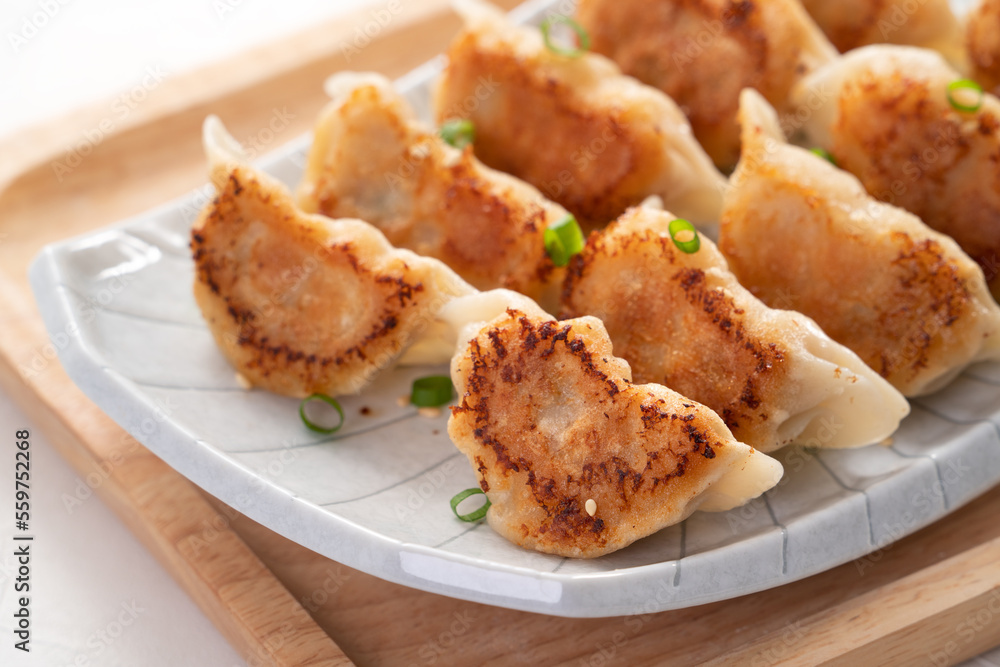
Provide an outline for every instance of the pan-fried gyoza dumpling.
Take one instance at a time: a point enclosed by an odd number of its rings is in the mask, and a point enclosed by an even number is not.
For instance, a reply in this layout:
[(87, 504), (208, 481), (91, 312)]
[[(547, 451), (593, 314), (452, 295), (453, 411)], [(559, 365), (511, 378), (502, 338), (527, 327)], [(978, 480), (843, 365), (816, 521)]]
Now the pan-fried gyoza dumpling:
[(1000, 0), (980, 0), (967, 17), (966, 34), (966, 46), (973, 78), (994, 94), (1000, 94)]
[(594, 50), (613, 59), (626, 73), (663, 91), (679, 104), (690, 120), (697, 139), (720, 168), (731, 169), (739, 158), (739, 129), (736, 118), (741, 90), (753, 86), (782, 112), (791, 86), (804, 74), (837, 57), (835, 49), (796, 0), (759, 0), (753, 3), (712, 0), (705, 2), (651, 2), (639, 0), (580, 0), (577, 11), (578, 19), (591, 37)]
[(839, 166), (857, 176), (872, 196), (910, 211), (931, 227), (952, 237), (983, 269), (995, 295), (1000, 297), (1000, 186), (1000, 99), (985, 94), (978, 112), (962, 112), (949, 103), (948, 86), (962, 77), (937, 54), (923, 49), (895, 46), (869, 46), (850, 53), (811, 74), (792, 90), (795, 106), (805, 106), (819, 94), (828, 102), (801, 115), (809, 117), (804, 126), (810, 142), (829, 150)]
[(669, 227), (674, 215), (641, 206), (630, 210), (604, 231), (592, 233), (584, 250), (571, 265), (563, 296), (562, 318), (594, 315), (604, 322), (617, 354), (629, 362), (635, 382), (658, 382), (717, 411), (739, 441), (766, 453), (793, 442), (820, 447), (856, 447), (879, 441), (891, 435), (910, 409), (904, 397), (847, 348), (831, 340), (813, 321), (797, 312), (771, 309), (740, 285), (715, 245), (703, 235), (697, 253), (683, 253), (670, 238)]
[(242, 376), (254, 385), (284, 395), (303, 397), (317, 392), (335, 395), (359, 391), (374, 374), (390, 365), (433, 319), (438, 309), (451, 298), (476, 292), (441, 262), (392, 248), (380, 231), (359, 220), (335, 220), (298, 211), (289, 192), (280, 182), (244, 163), (239, 145), (228, 135), (218, 119), (210, 116), (205, 122), (205, 142), (217, 195), (193, 225), (191, 246), (196, 267), (195, 298), (222, 352)]
[(964, 62), (961, 25), (951, 8), (949, 0), (914, 0), (910, 2), (888, 2), (884, 0), (801, 0), (804, 7), (839, 50), (845, 52), (867, 45), (886, 43), (917, 46), (937, 50), (960, 68)]
[(456, 3), (467, 24), (449, 48), (447, 65), (436, 98), (438, 120), (465, 118), (473, 120), (476, 130), (475, 154), (486, 164), (526, 180), (571, 211), (585, 227), (602, 226), (650, 195), (660, 195), (668, 207), (696, 222), (717, 222), (725, 182), (695, 139), (689, 123), (677, 105), (663, 93), (626, 76), (609, 59), (591, 52), (575, 59), (547, 50), (538, 28), (515, 27), (495, 8), (478, 0), (462, 0)]
[(357, 217), (378, 227), (393, 245), (441, 260), (478, 289), (503, 287), (522, 292), (543, 303), (554, 303), (565, 270), (556, 268), (546, 253), (543, 236), (546, 226), (568, 215), (565, 209), (545, 199), (535, 188), (510, 176), (483, 166), (468, 148), (463, 152), (445, 143), (434, 131), (417, 122), (411, 109), (386, 78), (376, 74), (345, 73), (331, 77), (326, 86), (333, 99), (320, 116), (298, 201), (305, 211), (322, 213), (334, 218)]
[(930, 229), (913, 215), (869, 197), (857, 179), (809, 151), (785, 144), (775, 113), (755, 91), (747, 90), (742, 95), (743, 155), (728, 191), (720, 230), (720, 247), (741, 283), (768, 304), (794, 308), (813, 318), (831, 337), (849, 347), (906, 396), (924, 395), (945, 385), (968, 364), (980, 360), (1000, 358), (1000, 309), (990, 296), (981, 269), (949, 238)]
[[(777, 484), (782, 472), (779, 462), (735, 440), (716, 413), (658, 384), (632, 385), (628, 363), (613, 356), (611, 343), (601, 322), (590, 316), (560, 323), (523, 298), (509, 292), (464, 298), (447, 306), (453, 318), (466, 317), (460, 346), (452, 362), (452, 377), (460, 398), (449, 422), (449, 437), (468, 458), (492, 504), (486, 517), (491, 527), (507, 539), (529, 549), (577, 558), (590, 558), (607, 554), (684, 519), (695, 510), (724, 511), (743, 504)], [(486, 322), (474, 322), (475, 317), (498, 313)]]

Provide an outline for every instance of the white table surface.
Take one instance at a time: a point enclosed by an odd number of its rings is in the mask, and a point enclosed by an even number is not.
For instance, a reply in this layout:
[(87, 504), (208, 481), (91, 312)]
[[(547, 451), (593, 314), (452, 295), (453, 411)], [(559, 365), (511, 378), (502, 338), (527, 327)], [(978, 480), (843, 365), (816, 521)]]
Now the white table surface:
[[(137, 665), (155, 667), (214, 666), (233, 667), (246, 664), (247, 657), (239, 655), (171, 577), (95, 494), (78, 505), (65, 503), (83, 482), (71, 467), (59, 457), (40, 431), (0, 392), (0, 557), (0, 665), (45, 667)], [(366, 5), (384, 5), (387, 0), (287, 0), (281, 3), (258, 0), (176, 0), (154, 3), (119, 0), (4, 0), (0, 6), (0, 138), (92, 102), (110, 99), (135, 86), (150, 66), (174, 76)], [(31, 652), (27, 655), (13, 648), (12, 621), (16, 603), (13, 528), (14, 431), (27, 428), (31, 433), (31, 587)]]
[[(79, 504), (66, 502), (84, 482), (56, 453), (39, 429), (0, 393), (0, 514), (13, 510), (14, 431), (27, 428), (31, 433), (31, 554), (31, 654), (13, 649), (14, 579), (16, 572), (10, 519), (0, 518), (0, 665), (65, 666), (239, 666), (247, 664), (175, 582), (95, 494)], [(280, 3), (257, 0), (176, 0), (154, 4), (111, 0), (3, 0), (0, 17), (0, 138), (93, 101), (109, 99), (134, 86), (152, 65), (172, 77), (359, 7), (384, 5), (381, 0), (290, 0)], [(999, 649), (967, 663), (983, 667), (1000, 667)]]

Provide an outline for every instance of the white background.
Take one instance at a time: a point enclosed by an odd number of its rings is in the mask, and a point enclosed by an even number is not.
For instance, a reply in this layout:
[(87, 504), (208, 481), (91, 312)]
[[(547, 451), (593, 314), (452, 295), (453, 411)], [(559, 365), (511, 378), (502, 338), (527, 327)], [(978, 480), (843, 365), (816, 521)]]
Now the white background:
[[(236, 666), (246, 664), (172, 578), (96, 495), (68, 510), (62, 496), (74, 494), (81, 480), (26, 418), (0, 393), (0, 636), (0, 665), (45, 667), (82, 666)], [(257, 0), (172, 0), (168, 2), (131, 2), (117, 0), (1, 0), (0, 5), (0, 140), (26, 127), (66, 113), (81, 105), (109, 99), (139, 83), (147, 66), (155, 66), (175, 76), (366, 5), (375, 5), (378, 0), (286, 0), (280, 3)], [(31, 573), (32, 652), (27, 655), (13, 649), (12, 621), (15, 603), (12, 537), (14, 431), (24, 428), (31, 430), (31, 531), (33, 535)]]
[[(69, 508), (64, 501), (82, 482), (31, 423), (0, 394), (0, 514), (13, 506), (13, 443), (14, 430), (26, 428), (31, 431), (32, 527), (31, 655), (13, 650), (12, 615), (14, 610), (12, 528), (7, 517), (0, 515), (0, 665), (30, 665), (47, 667), (141, 665), (171, 667), (201, 665), (233, 667), (246, 664), (181, 589), (96, 496)], [(262, 0), (176, 0), (154, 3), (119, 0), (2, 0), (0, 15), (0, 140), (26, 127), (63, 114), (85, 104), (111, 98), (138, 83), (149, 65), (175, 76), (366, 5), (385, 4), (376, 0), (289, 0), (279, 3)], [(1000, 650), (969, 664), (1000, 666)]]

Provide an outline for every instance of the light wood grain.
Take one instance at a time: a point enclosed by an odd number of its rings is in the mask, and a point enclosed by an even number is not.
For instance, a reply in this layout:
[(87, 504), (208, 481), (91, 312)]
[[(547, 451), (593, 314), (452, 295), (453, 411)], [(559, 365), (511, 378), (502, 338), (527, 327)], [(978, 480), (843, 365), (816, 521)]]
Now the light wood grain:
[[(248, 543), (350, 656), (364, 665), (431, 664), (502, 665), (510, 664), (623, 665), (816, 665), (929, 665), (932, 656), (949, 665), (976, 655), (1000, 643), (1000, 530), (996, 518), (1000, 509), (1000, 490), (994, 490), (957, 514), (887, 548), (868, 561), (853, 562), (806, 580), (743, 598), (673, 612), (602, 619), (558, 619), (448, 599), (400, 587), (330, 561), (241, 516), (232, 524)], [(979, 614), (978, 628), (961, 626)], [(326, 595), (315, 595), (327, 581)], [(475, 628), (461, 633), (454, 631), (465, 626)]]
[(871, 562), (851, 563), (807, 580), (744, 598), (674, 612), (619, 618), (579, 620), (546, 617), (449, 599), (388, 583), (331, 561), (281, 537), (200, 492), (113, 424), (69, 381), (57, 362), (47, 362), (37, 375), (19, 372), (45, 356), (46, 337), (26, 283), (26, 264), (44, 244), (106, 225), (175, 197), (206, 182), (199, 127), (206, 113), (218, 113), (238, 138), (255, 135), (278, 110), (293, 117), (268, 150), (306, 131), (324, 102), (321, 83), (330, 72), (351, 67), (398, 75), (441, 51), (458, 25), (442, 1), (408, 2), (379, 38), (347, 64), (341, 48), (367, 14), (325, 25), (201, 72), (168, 81), (60, 181), (52, 167), (85, 130), (98, 124), (109, 106), (98, 105), (22, 135), (0, 147), (0, 155), (11, 156), (0, 172), (0, 286), (0, 318), (6, 333), (0, 340), (0, 384), (49, 435), (62, 454), (83, 475), (103, 468), (108, 478), (96, 489), (252, 664), (307, 665), (445, 665), (564, 664), (571, 665), (820, 664), (954, 664), (1000, 642), (1000, 492), (995, 490), (951, 517), (879, 553)]

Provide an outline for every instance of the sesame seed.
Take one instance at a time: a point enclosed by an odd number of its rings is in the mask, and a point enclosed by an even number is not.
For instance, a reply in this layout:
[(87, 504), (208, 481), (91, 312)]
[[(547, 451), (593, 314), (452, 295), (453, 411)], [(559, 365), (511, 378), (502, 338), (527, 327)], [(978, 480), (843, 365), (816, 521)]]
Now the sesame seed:
[(596, 514), (597, 510), (597, 505), (595, 499), (588, 499), (585, 504), (585, 508), (587, 513), (592, 517)]
[(418, 415), (429, 418), (436, 418), (441, 416), (441, 409), (434, 407), (422, 407), (418, 409)]
[(398, 397), (396, 402), (399, 407), (407, 407), (410, 403), (410, 395), (404, 395), (399, 397)]
[(235, 379), (238, 385), (242, 388), (247, 390), (252, 389), (253, 385), (245, 376), (237, 372), (235, 375)]

